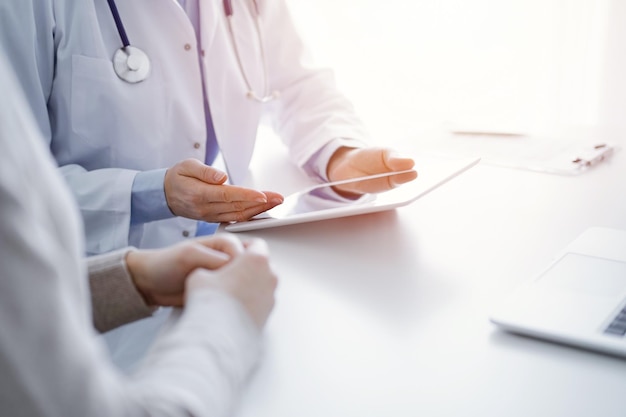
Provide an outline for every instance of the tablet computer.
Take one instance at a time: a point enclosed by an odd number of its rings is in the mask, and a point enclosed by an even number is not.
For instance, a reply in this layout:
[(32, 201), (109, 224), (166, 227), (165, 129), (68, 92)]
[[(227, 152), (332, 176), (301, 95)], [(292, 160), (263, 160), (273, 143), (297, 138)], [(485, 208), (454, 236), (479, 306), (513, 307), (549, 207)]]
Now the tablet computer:
[[(410, 204), (429, 192), (471, 168), (479, 162), (480, 158), (468, 158), (438, 155), (425, 155), (414, 159), (418, 176), (415, 180), (401, 185), (389, 191), (372, 194), (367, 194), (355, 200), (351, 200), (339, 197), (331, 188), (338, 183), (318, 184), (287, 196), (282, 204), (256, 216), (247, 221), (231, 223), (225, 226), (225, 230), (231, 232), (240, 232), (323, 220), (389, 210)], [(362, 181), (371, 181), (381, 175), (350, 179), (349, 182)]]

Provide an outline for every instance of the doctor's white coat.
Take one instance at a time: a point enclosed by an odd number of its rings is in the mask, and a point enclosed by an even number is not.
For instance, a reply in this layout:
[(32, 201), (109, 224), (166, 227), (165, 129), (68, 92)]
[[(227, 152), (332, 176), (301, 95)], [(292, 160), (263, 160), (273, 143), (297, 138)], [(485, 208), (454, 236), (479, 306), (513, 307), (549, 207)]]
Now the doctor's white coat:
[[(0, 4), (0, 46), (15, 68), (37, 122), (78, 201), (87, 232), (87, 251), (90, 255), (129, 245), (131, 189), (136, 172), (169, 167), (186, 158), (204, 159), (206, 134), (201, 72), (203, 68), (216, 135), (232, 183), (240, 183), (246, 178), (260, 120), (265, 112), (287, 146), (293, 162), (302, 166), (325, 145), (337, 137), (363, 142), (366, 135), (350, 104), (334, 88), (331, 72), (314, 69), (306, 63), (305, 51), (294, 27), (284, 0), (258, 0), (270, 87), (281, 92), (281, 98), (270, 104), (261, 104), (245, 98), (246, 90), (229, 35), (221, 0), (200, 1), (201, 37), (199, 50), (193, 26), (176, 0), (120, 0), (116, 2), (131, 44), (144, 50), (150, 58), (152, 66), (149, 79), (137, 84), (126, 83), (116, 76), (111, 59), (121, 42), (106, 0), (2, 0)], [(257, 33), (246, 0), (234, 0), (234, 30), (243, 66), (256, 92), (264, 92), (264, 74)], [(165, 246), (195, 234), (196, 222), (182, 217), (146, 223), (138, 241), (130, 243), (143, 248)], [(202, 67), (197, 51), (201, 51)]]

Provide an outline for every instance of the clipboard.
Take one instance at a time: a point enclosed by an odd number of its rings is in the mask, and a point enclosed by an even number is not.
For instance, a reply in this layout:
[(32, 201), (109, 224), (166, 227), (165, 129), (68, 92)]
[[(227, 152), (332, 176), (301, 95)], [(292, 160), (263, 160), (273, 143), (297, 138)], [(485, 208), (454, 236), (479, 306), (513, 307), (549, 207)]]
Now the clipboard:
[(483, 164), (560, 175), (579, 175), (607, 160), (619, 149), (613, 144), (601, 141), (590, 141), (554, 139), (549, 137), (532, 136), (516, 133), (460, 131), (455, 131), (434, 145), (437, 148), (467, 156), (480, 156)]

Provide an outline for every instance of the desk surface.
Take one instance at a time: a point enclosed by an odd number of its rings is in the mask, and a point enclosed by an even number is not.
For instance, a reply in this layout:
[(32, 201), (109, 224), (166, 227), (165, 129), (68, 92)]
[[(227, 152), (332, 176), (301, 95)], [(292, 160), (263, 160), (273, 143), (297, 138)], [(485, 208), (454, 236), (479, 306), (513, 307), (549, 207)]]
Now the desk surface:
[[(480, 165), (409, 206), (394, 211), (239, 234), (267, 239), (280, 280), (276, 307), (267, 326), (264, 357), (245, 392), (236, 413), (237, 417), (406, 416), (623, 416), (626, 387), (626, 360), (505, 333), (496, 329), (488, 320), (491, 305), (502, 295), (541, 270), (563, 248), (589, 226), (626, 227), (626, 153), (622, 150), (609, 161), (582, 175), (567, 177)], [(282, 175), (282, 192), (292, 192), (299, 176)], [(268, 166), (288, 171), (295, 169), (280, 161), (280, 152)], [(273, 178), (270, 172), (261, 171), (254, 179)]]

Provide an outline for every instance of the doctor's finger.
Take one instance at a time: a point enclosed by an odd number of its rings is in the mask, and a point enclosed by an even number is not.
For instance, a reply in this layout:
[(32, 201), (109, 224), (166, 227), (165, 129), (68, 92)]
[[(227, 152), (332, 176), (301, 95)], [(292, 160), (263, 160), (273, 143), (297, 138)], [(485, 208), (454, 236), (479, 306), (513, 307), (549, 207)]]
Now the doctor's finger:
[[(220, 186), (213, 186), (207, 187), (203, 192), (203, 199), (208, 203), (245, 203), (264, 204), (275, 198), (282, 198), (281, 194), (270, 192), (263, 192), (248, 188), (229, 185), (222, 185)], [(246, 208), (244, 205), (242, 208)]]
[(167, 171), (172, 171), (172, 173), (183, 176), (194, 178), (209, 184), (222, 184), (227, 180), (227, 175), (222, 171), (207, 165), (198, 160), (190, 158), (182, 161), (176, 164)]
[(335, 186), (335, 188), (341, 191), (360, 194), (369, 193), (377, 193), (390, 190), (401, 184), (414, 180), (418, 175), (416, 171), (412, 171), (375, 179), (344, 184)]
[(242, 210), (232, 211), (225, 211), (215, 215), (214, 216), (217, 222), (226, 223), (235, 221), (237, 222), (241, 221), (245, 221), (276, 206), (277, 204), (266, 203), (268, 204), (262, 204)]
[(411, 169), (414, 167), (415, 163), (413, 159), (402, 155), (395, 151), (390, 149), (385, 149), (383, 152), (384, 165), (391, 171), (401, 171)]
[(361, 149), (351, 154), (351, 165), (358, 170), (372, 174), (384, 172), (399, 171), (411, 169), (414, 165), (414, 161), (410, 158), (402, 156), (394, 150), (386, 148), (379, 148), (375, 147)]
[(243, 221), (257, 214), (270, 209), (279, 204), (279, 202), (271, 201), (267, 203), (249, 203), (244, 202), (222, 203), (213, 203), (203, 204), (197, 207), (193, 218), (213, 223), (218, 222)]

